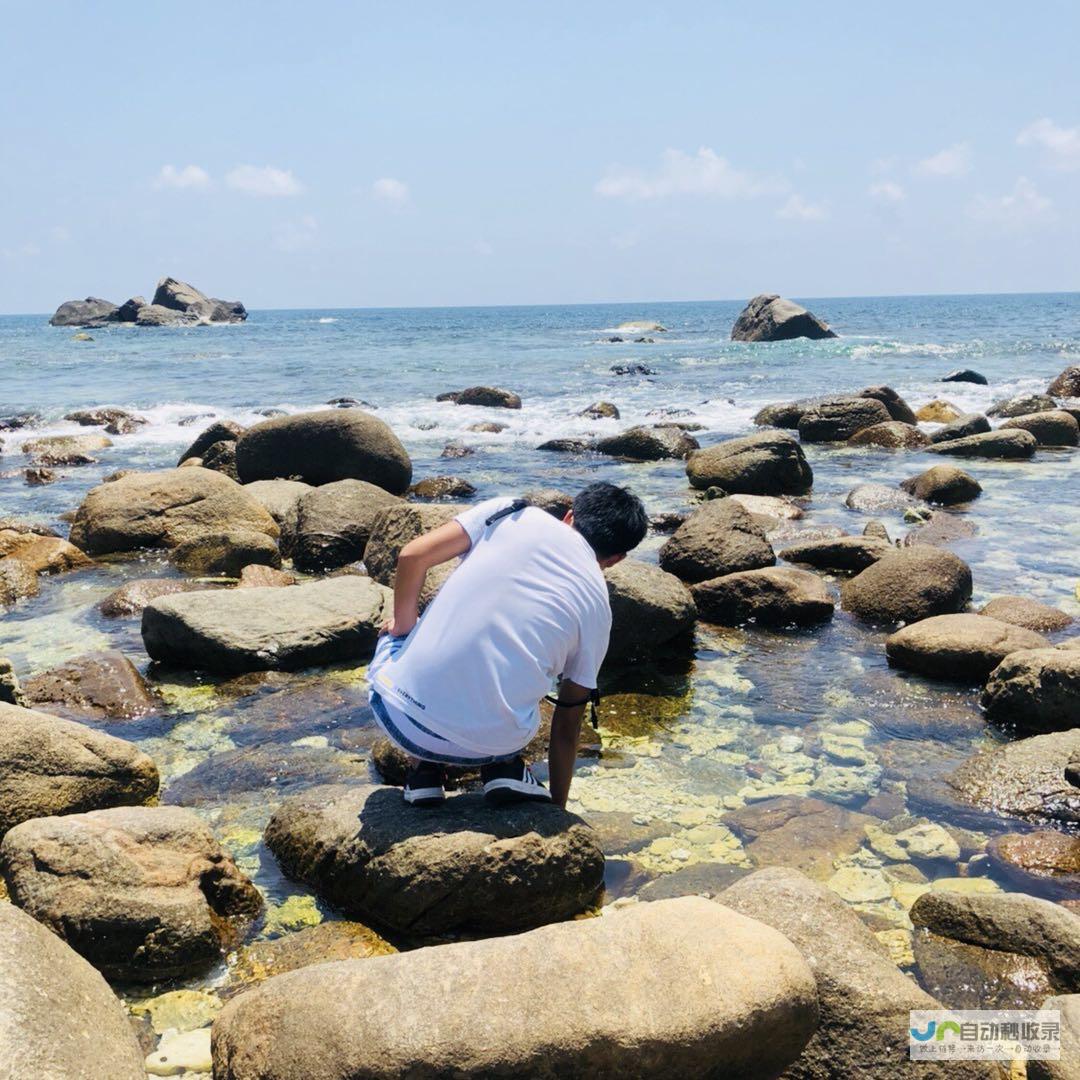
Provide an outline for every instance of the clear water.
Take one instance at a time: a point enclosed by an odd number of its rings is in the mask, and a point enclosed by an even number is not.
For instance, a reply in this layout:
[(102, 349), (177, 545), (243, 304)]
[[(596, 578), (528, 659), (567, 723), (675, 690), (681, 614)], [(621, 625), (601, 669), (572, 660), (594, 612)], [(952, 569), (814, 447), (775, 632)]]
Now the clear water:
[[(57, 523), (101, 477), (119, 468), (167, 468), (212, 416), (253, 423), (262, 409), (306, 410), (343, 395), (368, 401), (397, 432), (413, 457), (416, 478), (451, 473), (472, 481), (481, 496), (544, 486), (570, 490), (600, 476), (632, 485), (653, 512), (687, 509), (692, 501), (681, 463), (627, 464), (596, 457), (540, 453), (535, 446), (549, 438), (612, 432), (674, 411), (705, 429), (695, 435), (704, 444), (749, 431), (753, 414), (765, 403), (888, 383), (916, 407), (936, 397), (973, 412), (1014, 394), (1044, 390), (1053, 375), (1080, 360), (1080, 295), (865, 298), (804, 301), (842, 335), (833, 341), (746, 345), (727, 340), (740, 305), (734, 302), (507, 308), (256, 312), (242, 326), (157, 330), (118, 327), (90, 331), (93, 341), (75, 341), (73, 330), (48, 327), (44, 316), (0, 317), (0, 358), (5, 376), (4, 412), (40, 411), (46, 432), (85, 431), (61, 419), (72, 408), (119, 404), (153, 421), (48, 487), (25, 486), (19, 447), (27, 432), (4, 433), (0, 513)], [(700, 629), (692, 658), (611, 675), (613, 696), (605, 710), (604, 755), (585, 759), (574, 789), (574, 808), (609, 824), (612, 894), (636, 890), (645, 880), (699, 863), (761, 863), (724, 825), (726, 814), (769, 793), (814, 797), (849, 808), (865, 805), (883, 819), (903, 810), (906, 781), (959, 759), (995, 738), (978, 724), (977, 687), (936, 684), (887, 669), (881, 636), (838, 611), (833, 623), (813, 632)], [(190, 679), (161, 685), (171, 705), (161, 717), (112, 729), (142, 743), (162, 765), (166, 800), (188, 803), (207, 815), (274, 903), (301, 890), (280, 879), (257, 834), (277, 799), (309, 781), (365, 774), (372, 731), (358, 674), (345, 671), (211, 687)], [(1028, 463), (970, 461), (985, 493), (966, 513), (977, 534), (951, 546), (973, 566), (976, 605), (1001, 592), (1024, 593), (1077, 615), (1080, 452), (1044, 450)], [(45, 583), (40, 596), (0, 618), (0, 649), (24, 675), (90, 649), (115, 645), (145, 667), (136, 621), (103, 620), (94, 605), (125, 578), (171, 572), (151, 553)], [(899, 868), (867, 845), (824, 836), (813, 872), (844, 890), (877, 929), (904, 928), (913, 888), (958, 874), (956, 861)], [(897, 482), (937, 461), (918, 453), (809, 446), (816, 484), (803, 523), (860, 532), (868, 518), (844, 508), (844, 494), (858, 481)], [(524, 398), (520, 413), (436, 404), (436, 393), (481, 382), (512, 388)], [(609, 343), (620, 322), (654, 318), (669, 328), (651, 343)], [(859, 900), (835, 872), (870, 869), (880, 896)], [(622, 420), (586, 421), (580, 410), (600, 398), (617, 404)], [(982, 371), (990, 386), (937, 381), (961, 366)], [(472, 457), (440, 459), (443, 444), (457, 438), (476, 448)], [(482, 418), (509, 424), (500, 434), (476, 434), (466, 429)], [(649, 364), (653, 376), (614, 375), (613, 364)], [(894, 537), (907, 530), (898, 512), (880, 515)], [(663, 537), (649, 537), (641, 556), (652, 559)], [(180, 420), (204, 412), (205, 420), (183, 427)]]

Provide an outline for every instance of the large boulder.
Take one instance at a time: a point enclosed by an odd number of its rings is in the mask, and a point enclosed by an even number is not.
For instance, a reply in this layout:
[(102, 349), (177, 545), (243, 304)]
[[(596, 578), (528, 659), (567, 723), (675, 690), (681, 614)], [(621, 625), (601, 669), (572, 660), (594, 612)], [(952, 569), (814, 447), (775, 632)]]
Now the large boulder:
[(880, 624), (913, 622), (933, 616), (960, 612), (968, 605), (972, 591), (971, 570), (964, 561), (950, 552), (927, 546), (917, 546), (891, 552), (845, 583), (841, 590), (842, 608), (867, 621)]
[(926, 448), (927, 452), (950, 456), (981, 457), (1010, 460), (1020, 460), (1030, 458), (1033, 454), (1037, 445), (1036, 439), (1029, 431), (997, 429), (997, 430), (936, 443)]
[(793, 869), (773, 867), (746, 876), (719, 895), (717, 902), (779, 930), (804, 956), (816, 979), (820, 1016), (819, 1028), (798, 1060), (783, 1074), (786, 1080), (835, 1080), (864, 1077), (886, 1080), (916, 1076), (943, 1080), (991, 1075), (984, 1067), (951, 1061), (938, 1068), (931, 1064), (912, 1065), (908, 1057), (909, 1011), (940, 1008), (937, 1002), (897, 968), (880, 942), (856, 914), (835, 893)]
[(636, 559), (627, 559), (603, 571), (607, 583), (612, 616), (612, 624), (608, 660), (622, 661), (634, 658), (652, 659), (659, 647), (688, 633), (694, 627), (696, 608), (690, 591), (676, 576), (655, 566)]
[(436, 401), (448, 401), (461, 405), (469, 405), (494, 408), (520, 409), (522, 405), (520, 396), (513, 392), (500, 388), (488, 386), (476, 386), (457, 391), (450, 391), (438, 395)]
[(215, 322), (236, 323), (244, 321), (248, 316), (244, 305), (237, 301), (224, 301), (209, 297), (193, 287), (170, 277), (166, 277), (159, 280), (150, 305), (183, 314), (201, 322)]
[(153, 761), (130, 742), (93, 730), (81, 724), (10, 704), (0, 704), (0, 834), (23, 821), (52, 814), (65, 814), (114, 806), (142, 804), (156, 795), (160, 781)]
[(1080, 425), (1071, 413), (1063, 410), (1053, 410), (1018, 416), (1004, 422), (999, 430), (1020, 430), (1029, 432), (1036, 438), (1038, 445), (1052, 447), (1071, 447), (1080, 444)]
[(150, 982), (192, 974), (220, 960), (224, 946), (235, 940), (236, 920), (253, 917), (263, 905), (259, 891), (239, 870), (197, 814), (178, 807), (125, 807), (27, 821), (8, 831), (0, 846), (0, 868), (14, 904), (47, 926), (108, 977)]
[(118, 650), (111, 649), (86, 654), (28, 678), (22, 683), (25, 703), (76, 719), (125, 720), (138, 718), (156, 710), (160, 703), (130, 660)]
[(183, 453), (179, 458), (178, 465), (191, 458), (201, 458), (213, 446), (221, 442), (231, 441), (235, 442), (246, 430), (243, 426), (228, 420), (215, 422), (205, 429)]
[(256, 499), (270, 514), (278, 525), (280, 533), (279, 545), (283, 554), (289, 555), (294, 545), (299, 513), (299, 500), (314, 489), (311, 485), (298, 481), (280, 479), (257, 481), (244, 485), (245, 491)]
[(1027, 733), (1048, 732), (1080, 727), (1080, 649), (1046, 648), (1032, 645), (1003, 657), (999, 665), (991, 672), (982, 696), (982, 705), (990, 721)]
[(794, 946), (776, 931), (698, 896), (636, 905), (605, 917), (543, 927), (522, 935), (455, 944), (302, 969), (266, 981), (224, 1007), (213, 1028), (214, 1075), (220, 1080), (288, 1080), (300, 1076), (331, 1080), (443, 1076), (449, 1068), (455, 1077), (624, 1077), (628, 1080), (688, 1080), (713, 1076), (758, 1080), (775, 1077), (796, 1059), (817, 1025), (814, 979)]
[(757, 412), (753, 419), (754, 424), (760, 426), (770, 426), (787, 429), (796, 429), (803, 414), (816, 403), (825, 398), (814, 398), (785, 402), (775, 403), (765, 406)]
[(874, 446), (890, 449), (919, 449), (931, 443), (929, 437), (913, 424), (892, 420), (887, 422), (877, 423), (855, 432), (848, 440), (850, 446)]
[(750, 300), (738, 317), (732, 329), (731, 340), (748, 342), (789, 340), (797, 338), (824, 339), (838, 336), (828, 325), (801, 306), (776, 294), (759, 294)]
[(636, 426), (614, 435), (595, 440), (591, 448), (600, 453), (636, 461), (652, 461), (668, 459), (684, 459), (699, 448), (699, 442), (676, 425), (658, 425), (653, 427), (645, 426)]
[(896, 549), (888, 540), (866, 535), (812, 540), (792, 545), (779, 551), (779, 557), (789, 562), (806, 564), (830, 573), (857, 574)]
[(11, 904), (0, 902), (0, 984), (3, 988), (3, 1006), (0, 1010), (0, 1075), (7, 1080), (145, 1080), (144, 1056), (125, 1008), (99, 973), (51, 931)]
[(602, 888), (604, 857), (587, 824), (552, 803), (527, 803), (493, 809), (477, 794), (462, 794), (424, 812), (422, 822), (396, 788), (342, 785), (315, 788), (287, 800), (272, 816), (263, 838), (287, 876), (315, 890), (323, 899), (348, 915), (420, 937), (466, 928), (481, 932), (508, 932), (570, 918), (589, 908)]
[(1045, 394), (1033, 394), (1031, 395), (1021, 395), (996, 402), (986, 410), (986, 416), (1000, 419), (1004, 419), (1055, 410), (1058, 406), (1053, 397)]
[(842, 397), (826, 400), (815, 404), (802, 415), (798, 423), (799, 437), (804, 442), (846, 441), (861, 430), (878, 424), (889, 423), (892, 419), (886, 406), (876, 398)]
[(239, 577), (244, 567), (254, 564), (280, 568), (281, 555), (275, 540), (265, 533), (243, 528), (236, 528), (188, 536), (172, 549), (170, 557), (175, 566), (187, 573), (202, 575), (221, 575), (229, 577)]
[(987, 854), (994, 871), (1012, 885), (1024, 892), (1043, 896), (1056, 900), (1080, 900), (1080, 837), (1055, 830), (1037, 830), (1032, 832), (1003, 834), (993, 837), (987, 847)]
[(174, 548), (186, 540), (207, 534), (239, 529), (260, 533), (274, 539), (278, 536), (278, 526), (262, 505), (233, 480), (221, 473), (194, 467), (153, 472), (135, 472), (94, 488), (89, 492), (78, 509), (71, 531), (72, 542), (91, 555), (158, 547)]
[(294, 563), (300, 570), (313, 571), (333, 569), (361, 559), (375, 521), (383, 509), (398, 503), (400, 499), (382, 488), (364, 481), (348, 479), (322, 485), (305, 494), (298, 502), (296, 531), (292, 551)]
[(994, 598), (980, 609), (978, 613), (1012, 625), (1021, 627), (1041, 633), (1055, 633), (1067, 628), (1075, 621), (1072, 617), (1058, 608), (1020, 596), (1004, 595)]
[(177, 666), (229, 673), (272, 669), (291, 670), (343, 660), (364, 660), (372, 655), (390, 592), (366, 577), (349, 576), (322, 580), (284, 589), (271, 587), (175, 594), (152, 601), (143, 611), (141, 636), (150, 658)]
[(1048, 386), (1047, 393), (1052, 396), (1070, 398), (1080, 398), (1080, 365), (1072, 365), (1060, 373)]
[(730, 493), (767, 495), (802, 494), (812, 488), (813, 472), (798, 442), (789, 435), (779, 432), (760, 432), (747, 437), (728, 440), (690, 454), (685, 470), (692, 486), (701, 489), (717, 486)]
[[(402, 548), (410, 541), (452, 520), (461, 511), (461, 507), (433, 504), (414, 504), (401, 503), (384, 509), (372, 523), (370, 537), (364, 551), (365, 566), (374, 580), (388, 587), (393, 587), (398, 556)], [(458, 564), (455, 560), (428, 570), (420, 598), (422, 608), (427, 605)]]
[(22, 599), (38, 595), (39, 585), (36, 572), (18, 558), (7, 556), (0, 559), (0, 610), (10, 607)]
[[(936, 615), (910, 624), (889, 636), (886, 642), (886, 654), (891, 665), (935, 677), (982, 683), (991, 672), (1011, 653), (1021, 650), (1037, 649), (1048, 644), (1045, 638), (1032, 631), (973, 613)], [(1080, 654), (1076, 654), (1076, 668), (1080, 674)]]
[(893, 421), (909, 425), (917, 424), (917, 416), (907, 403), (893, 388), (883, 385), (865, 388), (859, 392), (859, 396), (878, 399), (886, 406)]
[(980, 373), (971, 369), (956, 369), (942, 377), (940, 381), (945, 382), (959, 382), (970, 383), (978, 385), (988, 385), (988, 379)]
[(963, 470), (951, 465), (936, 465), (914, 477), (901, 481), (900, 487), (919, 500), (940, 505), (954, 505), (971, 501), (982, 493), (982, 488), (978, 481)]
[(698, 582), (732, 573), (769, 566), (775, 564), (775, 555), (761, 527), (755, 523), (750, 513), (736, 501), (729, 499), (717, 499), (704, 503), (681, 525), (659, 550), (660, 567), (687, 582)]
[(246, 431), (237, 442), (237, 470), (242, 482), (284, 478), (295, 479), (316, 485), (347, 479), (365, 480), (396, 494), (404, 494), (412, 480), (412, 465), (406, 450), (390, 428), (381, 420), (360, 409), (330, 410), (276, 417), (260, 422)]
[(935, 444), (952, 441), (990, 432), (992, 428), (985, 414), (963, 414), (956, 419), (946, 423), (931, 435), (931, 442)]
[(152, 303), (141, 306), (137, 311), (135, 317), (135, 324), (141, 327), (162, 327), (193, 326), (198, 324), (200, 317), (193, 311), (181, 311)]
[(788, 567), (768, 567), (726, 575), (695, 584), (691, 591), (701, 617), (708, 621), (724, 625), (738, 625), (748, 622), (771, 626), (808, 626), (829, 620), (833, 615), (834, 603), (822, 579), (814, 573)]
[(62, 303), (50, 319), (50, 325), (73, 327), (99, 327), (113, 320), (118, 309), (116, 305), (106, 300), (93, 297), (88, 297), (83, 300), (73, 300)]

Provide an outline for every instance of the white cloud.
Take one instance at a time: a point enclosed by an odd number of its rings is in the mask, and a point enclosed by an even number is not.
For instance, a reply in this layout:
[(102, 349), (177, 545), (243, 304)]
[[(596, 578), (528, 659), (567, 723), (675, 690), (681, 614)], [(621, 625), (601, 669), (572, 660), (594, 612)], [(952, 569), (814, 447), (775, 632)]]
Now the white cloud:
[(236, 166), (225, 175), (225, 183), (230, 188), (251, 195), (261, 197), (273, 197), (294, 196), (303, 192), (303, 186), (290, 170), (285, 170), (270, 166), (259, 167), (246, 164)]
[(663, 198), (675, 195), (708, 195), (731, 199), (750, 197), (779, 189), (778, 183), (736, 169), (725, 159), (705, 146), (692, 155), (676, 149), (668, 149), (663, 152), (659, 169), (652, 174), (633, 169), (613, 168), (594, 187), (595, 192), (604, 197), (625, 199), (634, 201)]
[(376, 180), (372, 185), (372, 195), (381, 201), (398, 205), (405, 205), (410, 199), (409, 185), (398, 179), (390, 177), (383, 177)]
[(200, 189), (208, 187), (212, 181), (209, 175), (201, 166), (190, 164), (178, 169), (171, 164), (166, 164), (160, 171), (154, 183), (154, 187), (160, 189), (172, 188), (177, 189)]
[(1065, 170), (1080, 169), (1080, 127), (1070, 128), (1058, 127), (1050, 118), (1042, 118), (1032, 123), (1017, 135), (1016, 143), (1022, 146), (1037, 146), (1045, 150), (1051, 162), (1055, 167)]
[(970, 171), (972, 155), (970, 145), (964, 141), (945, 148), (937, 153), (918, 162), (913, 169), (915, 174), (924, 177), (959, 177)]
[(1028, 178), (1021, 176), (1010, 193), (994, 197), (978, 194), (969, 207), (969, 215), (978, 220), (1014, 228), (1038, 224), (1053, 218), (1052, 201), (1040, 194)]
[(277, 226), (273, 234), (274, 246), (280, 251), (291, 254), (311, 250), (315, 245), (318, 235), (318, 221), (313, 215), (305, 215), (297, 220), (284, 222)]
[(787, 200), (775, 213), (778, 218), (790, 220), (813, 221), (821, 221), (828, 217), (828, 211), (826, 205), (809, 203), (803, 197), (796, 193), (791, 195)]
[(895, 182), (886, 180), (869, 185), (868, 195), (877, 202), (885, 204), (897, 204), (906, 200), (906, 193), (903, 187)]

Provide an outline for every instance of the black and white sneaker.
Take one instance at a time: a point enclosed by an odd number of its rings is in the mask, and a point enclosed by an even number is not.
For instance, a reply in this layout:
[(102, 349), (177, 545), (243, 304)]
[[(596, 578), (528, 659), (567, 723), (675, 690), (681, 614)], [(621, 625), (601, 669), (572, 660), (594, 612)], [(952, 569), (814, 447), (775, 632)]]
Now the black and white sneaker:
[(548, 791), (533, 775), (528, 765), (519, 756), (510, 761), (490, 764), (481, 767), (481, 779), (483, 783), (483, 795), (486, 802), (495, 805), (503, 805), (523, 801), (550, 801), (551, 797)]
[(437, 805), (445, 799), (445, 768), (441, 764), (421, 761), (407, 771), (403, 795), (405, 803), (420, 807)]

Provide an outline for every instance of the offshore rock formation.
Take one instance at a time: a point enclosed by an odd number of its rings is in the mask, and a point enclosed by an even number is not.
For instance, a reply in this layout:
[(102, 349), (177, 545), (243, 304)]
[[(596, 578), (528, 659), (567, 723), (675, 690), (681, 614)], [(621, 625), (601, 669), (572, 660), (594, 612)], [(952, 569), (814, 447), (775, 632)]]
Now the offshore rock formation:
[(209, 297), (194, 287), (170, 277), (164, 277), (159, 281), (152, 300), (148, 305), (142, 296), (133, 297), (120, 306), (99, 298), (92, 297), (62, 303), (49, 321), (52, 326), (95, 328), (114, 323), (124, 323), (145, 326), (175, 326), (243, 322), (248, 317), (244, 305), (238, 301), (226, 301)]
[(775, 294), (761, 294), (754, 297), (741, 312), (732, 329), (731, 339), (735, 341), (757, 342), (762, 341), (780, 341), (803, 337), (814, 339), (835, 338), (836, 334), (828, 325), (804, 308)]

